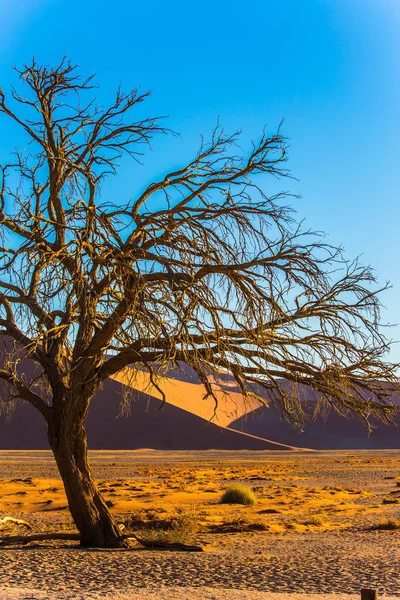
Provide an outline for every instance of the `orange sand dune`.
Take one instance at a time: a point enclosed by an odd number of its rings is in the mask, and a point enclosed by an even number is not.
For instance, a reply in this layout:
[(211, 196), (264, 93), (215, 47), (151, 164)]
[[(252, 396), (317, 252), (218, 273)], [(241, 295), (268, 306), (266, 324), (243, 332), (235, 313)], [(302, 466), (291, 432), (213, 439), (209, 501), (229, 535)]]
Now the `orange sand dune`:
[[(236, 391), (231, 391), (233, 386), (231, 384), (229, 392), (225, 391), (218, 382), (214, 381), (213, 388), (218, 400), (218, 407), (212, 397), (205, 398), (205, 389), (200, 383), (193, 383), (166, 376), (163, 376), (157, 383), (165, 394), (167, 403), (221, 426), (226, 427), (234, 421), (259, 408), (260, 402), (253, 398), (244, 398), (242, 394)], [(136, 371), (128, 367), (113, 377), (113, 379), (125, 385), (156, 398), (162, 400), (162, 393), (151, 383), (149, 373), (142, 371)]]
[[(305, 433), (300, 434), (281, 419), (280, 410), (274, 406), (264, 407), (254, 398), (244, 399), (230, 374), (220, 371), (217, 381), (210, 378), (218, 401), (217, 410), (213, 398), (204, 398), (204, 388), (188, 365), (179, 364), (177, 368), (171, 370), (157, 382), (166, 397), (166, 403), (162, 405), (162, 394), (151, 382), (148, 373), (126, 368), (113, 379), (108, 380), (93, 400), (87, 422), (89, 447), (93, 449), (135, 449), (143, 447), (156, 449), (187, 450), (223, 449), (228, 450), (288, 450), (303, 448), (323, 449), (380, 448), (400, 448), (400, 429), (380, 425), (368, 439), (366, 429), (358, 422), (341, 419), (335, 415), (330, 415), (325, 423), (321, 418), (306, 426)], [(40, 414), (28, 404), (20, 403), (10, 422), (0, 413), (0, 449), (48, 449), (46, 425)], [(133, 396), (129, 416), (121, 415), (121, 402), (125, 388), (130, 388)], [(21, 360), (19, 365), (28, 381), (34, 376), (35, 368), (30, 360)], [(300, 390), (305, 401), (315, 402), (316, 393), (305, 387)], [(0, 395), (4, 392), (0, 383)]]
[[(148, 447), (158, 450), (202, 450), (213, 449), (236, 450), (290, 450), (297, 449), (288, 444), (281, 444), (265, 439), (261, 436), (245, 433), (210, 422), (191, 412), (191, 399), (188, 397), (186, 410), (167, 402), (161, 409), (161, 400), (139, 390), (134, 390), (130, 413), (121, 416), (120, 403), (122, 399), (123, 387), (119, 381), (108, 380), (98, 392), (92, 402), (87, 421), (88, 440), (90, 449), (134, 449)], [(48, 445), (45, 422), (39, 413), (29, 404), (21, 403), (9, 421), (4, 416), (0, 416), (0, 449), (47, 449)]]

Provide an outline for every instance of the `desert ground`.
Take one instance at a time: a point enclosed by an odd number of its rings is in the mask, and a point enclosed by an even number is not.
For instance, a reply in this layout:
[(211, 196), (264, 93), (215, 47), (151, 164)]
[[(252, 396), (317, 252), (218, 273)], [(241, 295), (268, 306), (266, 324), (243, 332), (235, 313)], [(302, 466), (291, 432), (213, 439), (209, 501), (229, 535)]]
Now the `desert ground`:
[[(360, 587), (377, 588), (381, 598), (400, 597), (400, 451), (349, 451), (315, 452), (223, 451), (163, 452), (144, 449), (140, 451), (92, 451), (91, 458), (93, 471), (111, 509), (125, 529), (149, 541), (173, 541), (201, 545), (205, 551), (196, 553), (145, 549), (135, 542), (126, 550), (82, 550), (73, 542), (48, 541), (0, 548), (0, 600), (31, 598), (51, 600), (59, 598), (90, 598), (197, 599), (200, 593), (203, 599), (278, 600), (304, 598), (359, 598)], [(50, 453), (46, 451), (0, 451), (0, 518), (6, 515), (26, 520), (33, 528), (7, 523), (1, 527), (1, 535), (38, 532), (74, 530), (60, 478)], [(253, 489), (257, 500), (254, 505), (220, 504), (221, 495), (231, 484), (243, 484)]]

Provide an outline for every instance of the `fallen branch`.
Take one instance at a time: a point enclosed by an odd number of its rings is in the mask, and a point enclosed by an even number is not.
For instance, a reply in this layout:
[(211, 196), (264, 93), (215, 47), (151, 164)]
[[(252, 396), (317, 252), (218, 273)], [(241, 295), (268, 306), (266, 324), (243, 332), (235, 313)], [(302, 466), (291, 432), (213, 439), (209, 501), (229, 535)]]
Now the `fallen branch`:
[[(7, 536), (0, 538), (0, 546), (3, 546), (15, 544), (26, 544), (37, 541), (60, 540), (75, 540), (80, 541), (80, 533), (55, 532), (57, 533), (44, 533), (28, 535), (23, 535)], [(134, 539), (142, 546), (149, 549), (161, 549), (185, 551), (202, 552), (203, 550), (202, 546), (192, 545), (188, 545), (181, 543), (176, 543), (149, 541), (138, 537), (134, 534), (131, 533), (122, 535), (122, 540), (129, 539)]]
[(0, 526), (7, 523), (12, 523), (20, 525), (24, 525), (26, 527), (30, 529), (32, 529), (32, 527), (28, 522), (24, 520), (7, 516), (0, 519)]
[(67, 533), (59, 532), (57, 533), (41, 533), (29, 535), (24, 536), (24, 535), (7, 536), (0, 538), (0, 546), (10, 545), (18, 543), (25, 544), (36, 541), (53, 540), (80, 540), (80, 533)]
[(197, 552), (201, 552), (204, 550), (203, 547), (196, 545), (187, 545), (182, 543), (176, 542), (171, 542), (151, 541), (140, 538), (134, 534), (127, 534), (122, 537), (125, 539), (133, 538), (140, 544), (145, 547), (151, 549), (156, 549), (156, 548), (172, 550), (188, 551)]

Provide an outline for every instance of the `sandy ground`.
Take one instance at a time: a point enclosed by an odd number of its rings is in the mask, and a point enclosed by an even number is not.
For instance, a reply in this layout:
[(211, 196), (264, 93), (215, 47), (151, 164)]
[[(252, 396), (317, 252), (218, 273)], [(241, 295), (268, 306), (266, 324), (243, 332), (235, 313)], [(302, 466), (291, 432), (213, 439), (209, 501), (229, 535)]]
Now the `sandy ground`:
[[(355, 600), (359, 600), (360, 595), (336, 594), (277, 594), (265, 592), (237, 591), (231, 589), (221, 590), (207, 587), (199, 588), (160, 588), (154, 589), (136, 589), (127, 594), (116, 593), (114, 589), (98, 594), (71, 594), (66, 592), (53, 595), (39, 590), (25, 589), (14, 590), (9, 588), (0, 588), (0, 600), (47, 600), (102, 600), (106, 598), (110, 600), (199, 600), (199, 594), (203, 600)], [(379, 596), (379, 600), (399, 600), (393, 596)]]
[[(347, 600), (359, 598), (361, 586), (379, 589), (380, 599), (400, 596), (400, 529), (386, 530), (371, 529), (379, 522), (400, 519), (400, 452), (339, 452), (306, 454), (206, 452), (202, 453), (116, 452), (92, 452), (91, 461), (100, 487), (119, 521), (135, 516), (135, 522), (149, 526), (184, 513), (196, 522), (196, 529), (188, 533), (206, 548), (204, 553), (148, 551), (136, 546), (128, 550), (89, 551), (77, 548), (71, 543), (49, 542), (25, 546), (0, 548), (0, 600), (74, 600), (81, 599), (206, 600)], [(30, 522), (34, 531), (73, 527), (63, 491), (51, 456), (44, 452), (0, 452), (0, 514), (24, 518)], [(254, 506), (220, 505), (218, 500), (225, 487), (236, 481), (255, 488), (258, 501)], [(3, 535), (17, 532), (7, 527), (2, 530)]]

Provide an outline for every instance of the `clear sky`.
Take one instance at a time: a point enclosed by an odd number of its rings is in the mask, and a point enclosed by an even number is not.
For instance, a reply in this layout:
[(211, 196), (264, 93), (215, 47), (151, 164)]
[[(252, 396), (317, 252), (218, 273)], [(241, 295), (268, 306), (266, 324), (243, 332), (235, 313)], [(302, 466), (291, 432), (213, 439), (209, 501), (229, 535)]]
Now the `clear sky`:
[[(227, 130), (243, 129), (243, 144), (258, 135), (265, 123), (273, 130), (285, 118), (284, 132), (291, 140), (289, 168), (299, 181), (284, 181), (282, 187), (303, 196), (295, 203), (300, 217), (305, 218), (308, 227), (327, 232), (332, 243), (344, 246), (349, 259), (362, 254), (362, 260), (376, 269), (380, 282), (391, 281), (394, 287), (381, 298), (387, 308), (382, 315), (385, 322), (400, 323), (400, 0), (218, 0), (197, 2), (141, 0), (21, 0), (0, 0), (0, 83), (5, 90), (16, 80), (10, 65), (20, 65), (35, 55), (39, 62), (56, 63), (66, 54), (79, 65), (84, 74), (97, 73), (101, 98), (106, 98), (122, 80), (124, 88), (140, 86), (154, 91), (146, 113), (169, 115), (169, 126), (180, 133), (182, 137), (157, 140), (142, 169), (122, 164), (122, 179), (113, 181), (112, 192), (125, 200), (145, 183), (184, 161), (197, 148), (200, 133), (209, 133), (218, 116)], [(400, 340), (400, 329), (398, 325), (388, 335)], [(400, 343), (394, 350), (392, 358), (400, 362)]]

